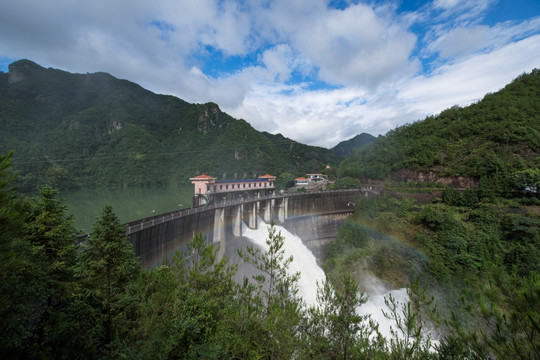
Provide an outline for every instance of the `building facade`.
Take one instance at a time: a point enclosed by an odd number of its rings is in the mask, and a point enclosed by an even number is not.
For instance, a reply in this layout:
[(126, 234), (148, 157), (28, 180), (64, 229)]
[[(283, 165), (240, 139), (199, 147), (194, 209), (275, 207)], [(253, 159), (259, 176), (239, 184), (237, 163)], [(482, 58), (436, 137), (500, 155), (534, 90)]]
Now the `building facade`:
[(300, 177), (295, 179), (295, 185), (298, 186), (305, 186), (310, 185), (314, 183), (325, 182), (327, 182), (327, 176), (320, 173), (314, 173), (310, 174), (306, 174), (306, 177)]
[(275, 189), (274, 185), (276, 177), (269, 174), (262, 175), (255, 179), (235, 180), (220, 180), (205, 174), (203, 174), (189, 179), (194, 186), (194, 193), (193, 206), (199, 206), (208, 204), (211, 202), (221, 202), (225, 200), (231, 200), (245, 196), (249, 197), (265, 195), (269, 193), (273, 193)]
[(304, 177), (300, 177), (295, 179), (295, 185), (298, 186), (308, 185), (310, 180)]
[(274, 189), (275, 176), (267, 174), (261, 176), (256, 179), (236, 180), (220, 180), (205, 174), (203, 174), (189, 179), (194, 186), (194, 194), (208, 194), (228, 192), (245, 191), (263, 189)]

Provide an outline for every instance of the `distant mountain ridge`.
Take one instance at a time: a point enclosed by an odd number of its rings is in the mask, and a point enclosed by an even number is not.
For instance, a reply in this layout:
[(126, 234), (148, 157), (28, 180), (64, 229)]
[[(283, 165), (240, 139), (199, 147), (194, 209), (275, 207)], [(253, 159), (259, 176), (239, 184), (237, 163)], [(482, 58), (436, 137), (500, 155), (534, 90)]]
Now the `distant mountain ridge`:
[(376, 140), (376, 137), (366, 133), (362, 133), (350, 139), (341, 142), (337, 145), (331, 149), (340, 156), (347, 157), (353, 154), (354, 150), (359, 149), (372, 142)]
[(268, 172), (276, 175), (283, 172), (298, 174), (321, 170), (327, 165), (337, 166), (343, 158), (330, 150), (302, 144), (282, 136), (258, 132), (247, 121), (235, 119), (220, 110), (216, 103), (191, 104), (173, 96), (155, 94), (127, 80), (120, 80), (106, 73), (76, 74), (40, 66), (29, 60), (20, 60), (10, 65), (8, 73), (0, 73), (0, 154), (14, 150), (14, 169), (19, 172), (18, 185), (23, 192), (33, 191), (39, 184), (50, 183), (61, 189), (84, 187), (128, 187), (157, 186), (189, 182), (188, 178), (204, 171), (218, 177), (239, 178)]

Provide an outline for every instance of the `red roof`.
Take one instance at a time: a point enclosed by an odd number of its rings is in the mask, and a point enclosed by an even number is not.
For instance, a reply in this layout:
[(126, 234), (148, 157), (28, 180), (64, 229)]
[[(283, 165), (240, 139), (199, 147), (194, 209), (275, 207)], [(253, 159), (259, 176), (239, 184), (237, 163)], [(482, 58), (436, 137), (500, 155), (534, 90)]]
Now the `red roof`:
[(193, 180), (197, 179), (195, 180), (210, 179), (215, 179), (211, 176), (207, 175), (203, 173), (203, 174), (200, 175), (192, 178), (189, 179), (191, 180)]
[(267, 174), (261, 176), (258, 178), (276, 178), (276, 176), (271, 175), (267, 173)]
[(302, 181), (302, 180), (306, 181), (309, 179), (302, 177), (298, 177), (300, 178), (296, 178), (295, 181)]

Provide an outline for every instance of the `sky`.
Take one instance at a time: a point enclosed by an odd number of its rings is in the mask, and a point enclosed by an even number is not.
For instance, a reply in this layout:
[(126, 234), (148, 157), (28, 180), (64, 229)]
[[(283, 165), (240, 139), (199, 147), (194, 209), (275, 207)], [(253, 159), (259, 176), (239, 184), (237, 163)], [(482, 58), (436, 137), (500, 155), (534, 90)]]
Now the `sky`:
[(21, 59), (29, 59), (40, 65), (77, 73), (107, 72), (118, 78), (130, 80), (155, 93), (174, 95), (192, 103), (214, 102), (233, 117), (245, 119), (257, 130), (278, 133), (302, 143), (330, 148), (361, 133), (381, 135), (396, 127), (423, 119), (455, 105), (466, 106), (479, 100), (487, 93), (496, 92), (521, 74), (540, 67), (540, 0), (436, 0), (432, 1), (278, 0), (100, 0), (85, 1), (65, 0), (18, 0), (4, 1), (0, 8), (0, 71), (7, 72), (9, 63)]

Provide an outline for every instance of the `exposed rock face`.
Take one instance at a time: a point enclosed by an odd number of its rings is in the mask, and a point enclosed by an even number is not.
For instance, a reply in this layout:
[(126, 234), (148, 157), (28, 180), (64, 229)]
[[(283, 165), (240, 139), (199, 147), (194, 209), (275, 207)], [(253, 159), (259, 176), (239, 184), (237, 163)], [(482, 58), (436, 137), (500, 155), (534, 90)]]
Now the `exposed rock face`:
[(24, 76), (18, 72), (16, 71), (10, 71), (8, 74), (8, 81), (10, 84), (18, 82), (23, 80), (24, 78)]
[(235, 160), (240, 160), (244, 158), (244, 154), (238, 149), (235, 149)]
[(119, 121), (114, 120), (112, 123), (111, 127), (108, 130), (108, 134), (111, 134), (122, 129), (122, 123)]
[(458, 176), (459, 177), (443, 177), (437, 172), (432, 171), (424, 172), (407, 169), (403, 169), (401, 170), (390, 173), (389, 178), (391, 181), (402, 182), (438, 182), (448, 186), (459, 188), (472, 188), (478, 185), (478, 179), (474, 178)]
[(211, 105), (200, 108), (198, 120), (197, 130), (205, 135), (210, 131), (211, 127), (215, 126), (219, 122), (219, 118), (221, 111), (216, 104), (211, 104)]

